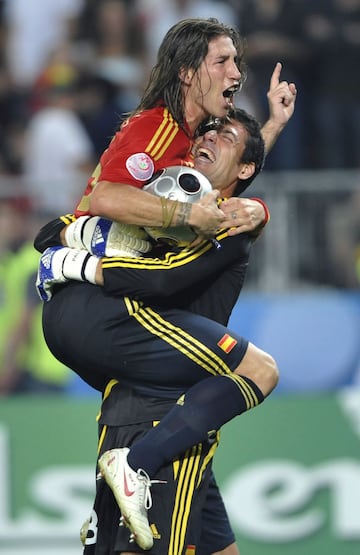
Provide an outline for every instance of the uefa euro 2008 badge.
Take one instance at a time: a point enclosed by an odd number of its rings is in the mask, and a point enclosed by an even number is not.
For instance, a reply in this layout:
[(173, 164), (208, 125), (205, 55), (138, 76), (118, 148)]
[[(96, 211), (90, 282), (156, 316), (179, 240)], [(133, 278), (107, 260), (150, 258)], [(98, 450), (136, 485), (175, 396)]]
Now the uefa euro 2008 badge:
[(145, 153), (137, 153), (130, 156), (126, 161), (126, 167), (131, 176), (136, 179), (140, 181), (146, 181), (151, 178), (154, 172), (154, 165), (152, 159)]

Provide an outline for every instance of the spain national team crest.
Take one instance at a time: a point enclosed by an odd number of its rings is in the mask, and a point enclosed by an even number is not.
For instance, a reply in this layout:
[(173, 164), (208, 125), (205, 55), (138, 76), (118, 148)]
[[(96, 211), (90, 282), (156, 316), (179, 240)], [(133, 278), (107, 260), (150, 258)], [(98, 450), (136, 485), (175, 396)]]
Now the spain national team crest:
[(237, 343), (237, 340), (232, 337), (228, 334), (225, 334), (220, 340), (217, 344), (224, 352), (228, 354), (234, 348)]
[(150, 156), (145, 153), (137, 153), (130, 156), (126, 161), (126, 167), (131, 176), (136, 179), (140, 181), (145, 181), (149, 180), (152, 176), (154, 172), (154, 165), (152, 160)]

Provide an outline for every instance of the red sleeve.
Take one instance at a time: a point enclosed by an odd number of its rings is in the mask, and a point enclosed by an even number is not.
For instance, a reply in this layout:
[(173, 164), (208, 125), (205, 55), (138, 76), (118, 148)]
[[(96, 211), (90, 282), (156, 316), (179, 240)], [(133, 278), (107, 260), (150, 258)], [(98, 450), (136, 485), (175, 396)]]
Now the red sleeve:
[(115, 136), (109, 147), (100, 159), (101, 168), (98, 180), (102, 180), (120, 183), (125, 183), (140, 187), (151, 178), (154, 172), (166, 166), (180, 164), (189, 157), (190, 141), (184, 132), (174, 120), (166, 108), (161, 107), (138, 114), (125, 123), (119, 132)]
[(98, 164), (89, 180), (83, 196), (80, 201), (75, 211), (76, 218), (87, 213), (89, 208), (88, 196), (98, 181), (108, 181), (114, 183), (123, 183), (142, 188), (155, 172), (165, 167), (176, 165), (184, 165), (193, 166), (193, 157), (191, 153), (191, 141), (186, 133), (173, 118), (166, 107), (162, 106), (147, 110), (132, 117), (123, 124), (120, 131), (116, 133), (108, 148), (102, 155)]

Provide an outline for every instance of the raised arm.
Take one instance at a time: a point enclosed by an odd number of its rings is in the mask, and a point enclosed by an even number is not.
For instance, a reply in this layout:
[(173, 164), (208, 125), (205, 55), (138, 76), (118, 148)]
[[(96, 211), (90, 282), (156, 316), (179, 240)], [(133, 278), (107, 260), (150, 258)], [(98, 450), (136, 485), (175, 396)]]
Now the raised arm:
[(282, 68), (282, 64), (278, 61), (271, 76), (269, 89), (267, 95), (269, 106), (269, 118), (262, 128), (262, 133), (265, 145), (267, 155), (275, 143), (278, 137), (294, 113), (297, 92), (295, 83), (289, 83), (286, 81), (280, 81), (280, 76)]

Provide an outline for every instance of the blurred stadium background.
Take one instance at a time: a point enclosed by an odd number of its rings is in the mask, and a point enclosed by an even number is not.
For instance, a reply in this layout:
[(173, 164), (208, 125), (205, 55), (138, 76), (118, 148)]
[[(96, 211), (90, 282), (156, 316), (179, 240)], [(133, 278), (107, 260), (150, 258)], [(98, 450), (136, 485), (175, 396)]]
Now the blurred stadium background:
[[(162, 34), (175, 20), (193, 15), (216, 16), (239, 26), (248, 38), (249, 77), (237, 103), (264, 119), (268, 80), (276, 60), (284, 62), (283, 78), (297, 82), (299, 94), (296, 113), (269, 158), (250, 195), (263, 197), (270, 207), (271, 221), (254, 247), (245, 288), (231, 318), (231, 326), (276, 357), (281, 373), (280, 386), (267, 402), (241, 419), (225, 426), (215, 465), (242, 554), (313, 555), (358, 555), (360, 546), (360, 75), (358, 71), (360, 24), (359, 0), (208, 1), (34, 0), (30, 9), (27, 0), (1, 0), (0, 5), (0, 471), (0, 554), (5, 555), (75, 555), (80, 553), (79, 528), (90, 512), (95, 480), (96, 419), (100, 397), (50, 357), (40, 333), (41, 305), (33, 288), (37, 257), (31, 246), (34, 233), (49, 217), (70, 211), (98, 157), (117, 126), (121, 115), (135, 106)], [(49, 128), (51, 140), (41, 132)]]

